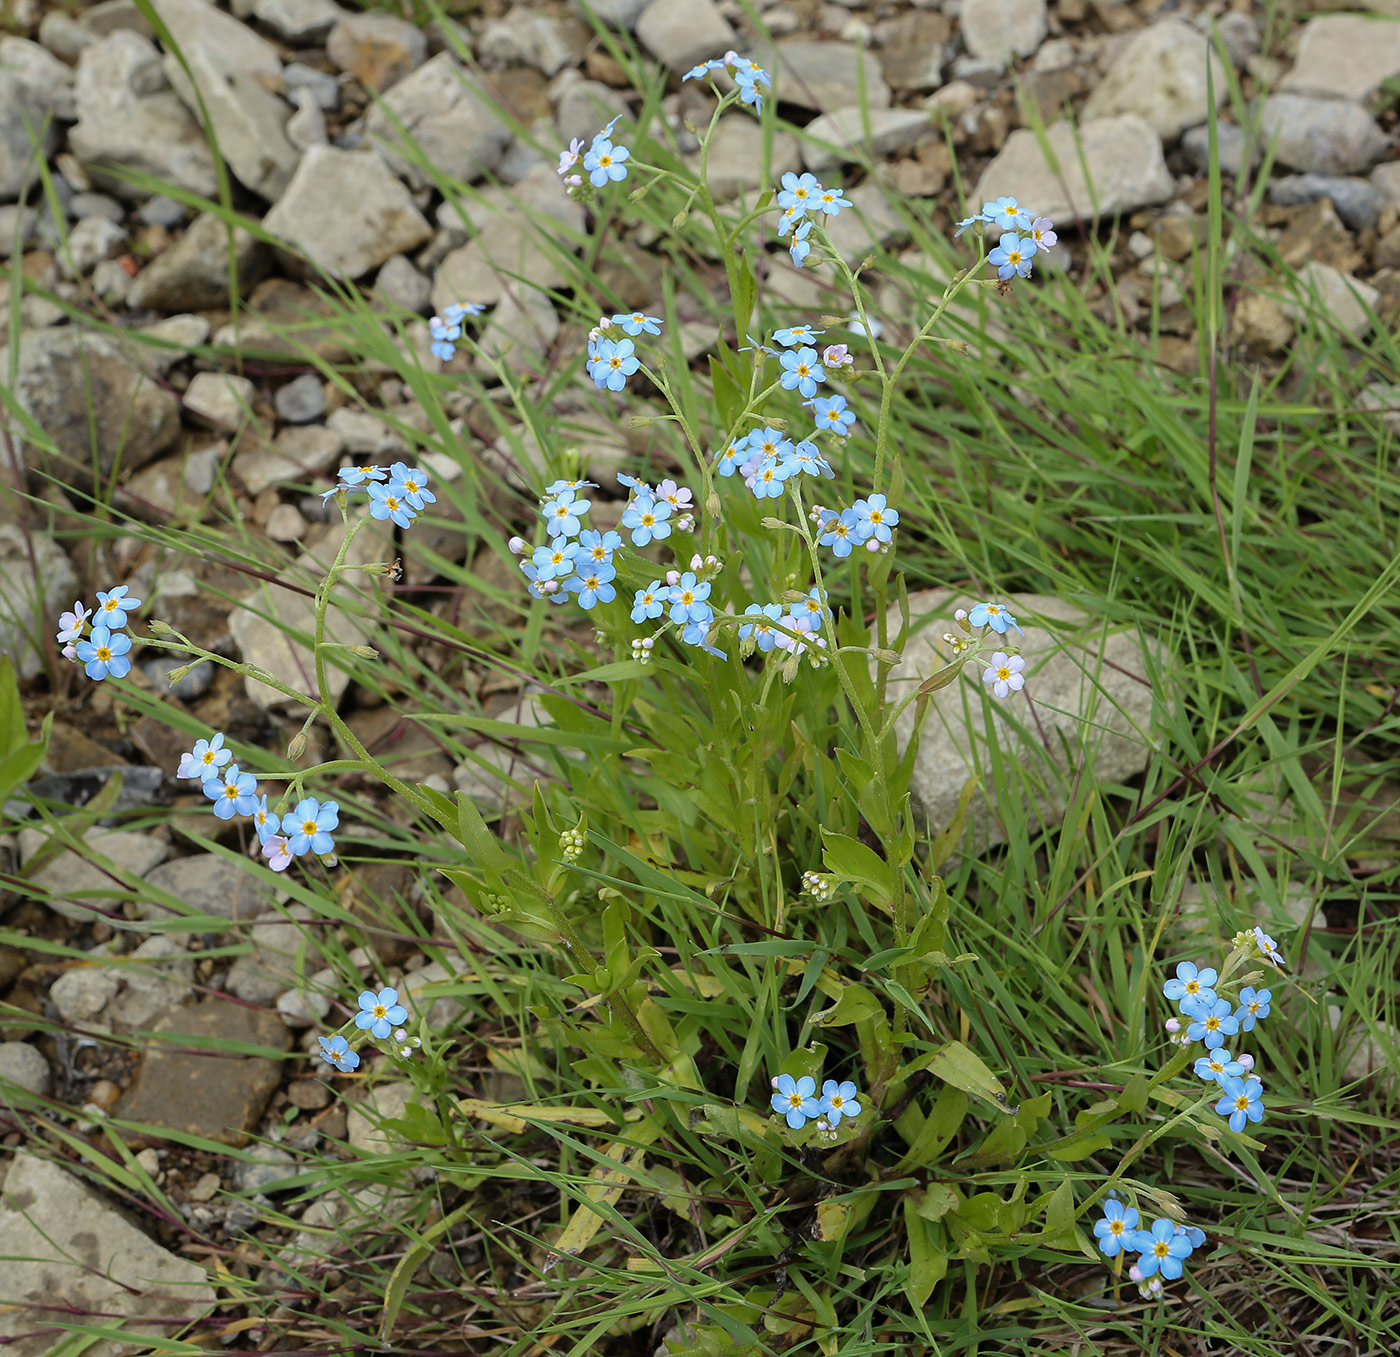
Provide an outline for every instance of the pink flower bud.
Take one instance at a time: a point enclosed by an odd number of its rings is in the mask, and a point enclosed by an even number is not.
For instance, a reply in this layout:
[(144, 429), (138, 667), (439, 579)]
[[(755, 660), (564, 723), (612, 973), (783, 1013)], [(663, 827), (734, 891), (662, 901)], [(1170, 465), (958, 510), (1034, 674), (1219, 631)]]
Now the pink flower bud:
[(511, 552), (516, 555), (522, 555), (527, 549), (528, 544), (519, 536), (512, 536), (509, 540), (508, 547)]
[(1178, 1018), (1173, 1017), (1166, 1020), (1165, 1025), (1166, 1032), (1173, 1033), (1180, 1031), (1181, 1025)]
[(1255, 1061), (1252, 1055), (1245, 1053), (1236, 1058), (1246, 1071), (1253, 1070), (1255, 1066)]

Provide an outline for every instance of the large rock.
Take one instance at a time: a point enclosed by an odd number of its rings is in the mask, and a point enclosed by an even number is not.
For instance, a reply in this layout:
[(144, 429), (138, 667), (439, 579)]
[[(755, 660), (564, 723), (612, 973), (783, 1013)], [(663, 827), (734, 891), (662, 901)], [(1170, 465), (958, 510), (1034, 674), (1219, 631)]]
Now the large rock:
[(261, 80), (265, 88), (279, 88), (282, 78), (282, 64), (275, 46), (232, 15), (206, 0), (152, 0), (153, 6), (185, 56), (198, 52), (216, 52), (227, 68)]
[(346, 14), (336, 22), (329, 34), (326, 46), (327, 54), (337, 67), (354, 75), (367, 89), (384, 92), (423, 62), (427, 51), (427, 36), (419, 27), (393, 15), (372, 11), (367, 13)]
[(1316, 96), (1368, 100), (1384, 82), (1400, 74), (1400, 20), (1355, 14), (1329, 14), (1310, 20), (1303, 28), (1294, 67), (1278, 85), (1284, 91)]
[[(71, 101), (71, 73), (41, 48), (17, 38), (0, 39), (0, 202), (21, 197), (30, 186), (38, 182), (37, 161), (52, 154), (59, 144), (60, 130), (53, 120), (56, 102), (63, 94)], [(33, 47), (64, 73), (64, 83), (52, 85), (28, 62), (22, 65), (11, 59), (12, 44), (21, 44), (25, 48)]]
[(258, 1122), (281, 1077), (281, 1061), (268, 1056), (198, 1051), (197, 1042), (216, 1041), (284, 1051), (290, 1038), (281, 1019), (274, 1014), (225, 1001), (210, 1000), (191, 1007), (175, 1007), (154, 1023), (151, 1031), (167, 1040), (150, 1044), (136, 1079), (116, 1109), (123, 1118), (239, 1146)]
[(448, 52), (443, 52), (397, 83), (369, 113), (365, 129), (392, 168), (416, 190), (430, 186), (431, 176), (400, 149), (407, 140), (440, 174), (469, 183), (499, 166), (513, 133), (493, 109), (489, 91)]
[[(229, 305), (229, 231), (225, 221), (211, 211), (197, 216), (180, 238), (150, 262), (134, 280), (127, 299), (131, 308), (178, 312), (225, 308)], [(266, 250), (248, 230), (235, 226), (232, 235), (240, 292), (254, 284), (265, 270)]]
[(354, 279), (360, 277), (393, 256), (416, 248), (433, 236), (432, 228), (416, 207), (406, 188), (376, 153), (315, 146), (306, 151), (288, 189), (263, 221), (264, 229), (295, 247), (317, 266), (331, 275)]
[(347, 1121), (347, 1139), (352, 1147), (366, 1154), (392, 1153), (406, 1144), (401, 1136), (382, 1127), (382, 1122), (388, 1119), (403, 1119), (409, 1102), (422, 1101), (412, 1082), (404, 1080), (378, 1084), (366, 1097), (351, 1103)]
[(983, 60), (1004, 63), (1014, 56), (1028, 57), (1038, 49), (1048, 30), (1046, 0), (963, 0), (960, 23), (964, 43), (972, 55)]
[(1127, 113), (1138, 115), (1165, 138), (1175, 137), (1186, 129), (1208, 121), (1209, 112), (1208, 70), (1218, 102), (1223, 99), (1228, 86), (1225, 67), (1211, 46), (1210, 38), (1192, 25), (1176, 19), (1162, 19), (1143, 29), (1128, 42), (1084, 105), (1081, 115), (1085, 120)]
[(1009, 193), (1028, 209), (1050, 217), (1064, 226), (1073, 214), (1087, 220), (1166, 202), (1176, 187), (1164, 159), (1160, 140), (1155, 130), (1136, 115), (1127, 114), (1083, 123), (1076, 138), (1073, 127), (1063, 120), (1047, 128), (1047, 139), (1059, 165), (1058, 174), (1047, 161), (1034, 131), (1024, 128), (1014, 131), (1001, 151), (982, 174), (973, 198), (980, 203)]
[(1277, 162), (1301, 171), (1343, 175), (1364, 172), (1386, 151), (1390, 141), (1372, 117), (1360, 105), (1344, 99), (1319, 98), (1295, 94), (1277, 94), (1266, 99), (1260, 121), (1260, 135), (1266, 145), (1274, 141)]
[(660, 60), (680, 72), (733, 48), (738, 36), (712, 0), (651, 0), (637, 20), (636, 32), (643, 45)]
[(189, 73), (173, 55), (165, 58), (165, 69), (172, 86), (200, 121), (207, 115), (222, 154), (232, 172), (248, 188), (268, 200), (278, 200), (290, 182), (301, 155), (286, 137), (286, 127), (293, 110), (262, 84), (258, 76), (238, 66), (221, 49), (202, 45), (185, 52)]
[(161, 1247), (77, 1176), (21, 1149), (10, 1164), (0, 1197), (0, 1236), (5, 1239), (4, 1306), (0, 1308), (0, 1341), (9, 1357), (41, 1357), (55, 1350), (62, 1316), (52, 1309), (59, 1302), (75, 1324), (97, 1322), (105, 1331), (123, 1330), (133, 1341), (85, 1337), (80, 1342), (86, 1357), (115, 1357), (144, 1347), (139, 1335), (154, 1335), (163, 1342), (212, 1309), (217, 1299), (203, 1269)]
[(888, 108), (891, 102), (891, 94), (878, 59), (868, 51), (851, 44), (797, 40), (783, 43), (756, 56), (772, 74), (775, 94), (782, 102), (819, 112), (856, 106), (862, 104), (862, 84), (865, 104), (872, 108)]
[[(933, 695), (911, 784), (913, 795), (936, 833), (951, 824), (964, 785), (975, 777), (979, 783), (968, 809), (969, 846), (977, 852), (1006, 840), (996, 806), (999, 796), (1023, 801), (1031, 828), (1061, 819), (1072, 785), (1081, 772), (1100, 784), (1122, 782), (1142, 771), (1150, 756), (1154, 675), (1163, 661), (1159, 646), (1150, 642), (1150, 660), (1140, 637), (1124, 631), (1105, 635), (1093, 617), (1057, 599), (1032, 595), (1007, 598), (1025, 633), (1018, 641), (1027, 662), (1025, 695), (999, 700), (987, 695), (977, 661), (967, 664), (963, 678)], [(957, 608), (971, 609), (976, 601), (941, 589), (913, 594), (908, 601), (915, 632), (905, 643), (903, 661), (892, 670), (888, 696), (897, 703), (950, 660), (938, 642)], [(915, 718), (912, 704), (895, 724), (899, 743), (907, 746)], [(993, 786), (993, 766), (1007, 770), (1008, 786)], [(892, 636), (900, 625), (898, 608), (889, 614)], [(994, 765), (991, 744), (1001, 752)]]
[[(33, 1045), (20, 1041), (0, 1042), (0, 1090), (9, 1084), (41, 1097), (47, 1096), (50, 1090), (51, 1074), (48, 1063), (43, 1054)], [(0, 1100), (5, 1097), (0, 1091)]]
[[(173, 394), (157, 386), (134, 360), (105, 337), (73, 325), (21, 334), (13, 396), (47, 434), (67, 472), (90, 470), (95, 456), (101, 474), (110, 472), (118, 456), (126, 470), (143, 466), (173, 443), (179, 432), (178, 404)], [(16, 428), (14, 442), (22, 461), (36, 452)], [(9, 373), (10, 350), (0, 346), (0, 372)]]
[[(86, 856), (65, 848), (28, 879), (30, 885), (42, 890), (45, 904), (56, 912), (71, 920), (90, 922), (96, 911), (111, 912), (127, 892), (116, 873), (105, 870), (100, 864), (105, 861), (135, 877), (142, 878), (168, 855), (168, 846), (158, 838), (132, 831), (89, 829), (83, 839)], [(48, 833), (27, 827), (19, 832), (20, 865), (25, 867), (39, 850), (50, 844)]]
[[(165, 892), (182, 902), (190, 912), (239, 921), (252, 919), (269, 907), (267, 886), (242, 864), (214, 854), (198, 854), (165, 862), (147, 874), (146, 882), (152, 891)], [(153, 894), (138, 905), (143, 917), (167, 917), (174, 912), (156, 900)]]
[[(1314, 259), (1307, 261), (1299, 271), (1299, 292), (1309, 299), (1316, 296), (1324, 314), (1342, 330), (1359, 339), (1371, 328), (1373, 314), (1381, 295), (1377, 288), (1335, 268)], [(1285, 304), (1285, 313), (1297, 323), (1314, 306), (1309, 304)]]
[[(708, 160), (708, 180), (711, 192), (718, 199), (732, 198), (742, 192), (754, 192), (764, 183), (763, 166), (764, 128), (750, 113), (735, 113), (721, 118), (710, 141)], [(779, 131), (774, 134), (769, 179), (777, 181), (784, 173), (798, 169), (798, 144), (790, 134)], [(698, 177), (700, 156), (698, 152), (687, 158)]]
[[(885, 157), (910, 148), (933, 130), (927, 111), (916, 109), (873, 109), (845, 108), (821, 115), (805, 127), (801, 158), (807, 169), (819, 174), (842, 163), (858, 163), (869, 157)], [(772, 174), (776, 178), (781, 173), (775, 164)], [(869, 141), (864, 132), (868, 121)]]
[(55, 630), (54, 619), (74, 604), (78, 594), (77, 575), (66, 553), (50, 535), (43, 533), (26, 534), (13, 524), (0, 524), (0, 577), (7, 585), (0, 593), (0, 653), (10, 657), (22, 679), (33, 679), (43, 670), (46, 637)]
[(146, 197), (146, 191), (109, 172), (124, 167), (166, 181), (195, 194), (211, 198), (218, 188), (212, 154), (197, 121), (167, 84), (161, 65), (161, 58), (152, 43), (133, 32), (120, 29), (83, 51), (79, 60), (75, 91), (78, 121), (69, 134), (70, 149), (99, 185), (129, 198)]

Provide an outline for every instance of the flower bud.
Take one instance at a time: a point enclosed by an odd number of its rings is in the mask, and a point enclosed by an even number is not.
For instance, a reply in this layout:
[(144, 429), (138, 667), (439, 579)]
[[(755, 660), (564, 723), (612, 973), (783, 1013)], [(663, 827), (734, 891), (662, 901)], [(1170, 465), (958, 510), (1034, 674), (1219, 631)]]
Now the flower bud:
[(1236, 1057), (1240, 1065), (1247, 1071), (1253, 1070), (1255, 1066), (1255, 1058), (1247, 1052)]
[(665, 578), (667, 584), (674, 587), (680, 584), (680, 572), (673, 569), (667, 572)]
[(1168, 1033), (1175, 1033), (1180, 1031), (1181, 1025), (1178, 1018), (1172, 1017), (1165, 1021), (1165, 1028)]
[(191, 673), (195, 666), (194, 662), (176, 668), (168, 673), (167, 678), (168, 684), (172, 687), (185, 679)]
[(639, 429), (647, 427), (652, 423), (656, 422), (654, 418), (640, 415), (634, 415), (627, 420), (627, 426), (631, 428)]
[(148, 621), (148, 628), (152, 635), (161, 636), (175, 634), (174, 629), (166, 623), (158, 619), (152, 619)]
[(697, 573), (703, 570), (704, 566), (704, 560), (698, 553), (692, 556), (690, 563), (690, 570)]
[(675, 530), (682, 532), (689, 533), (693, 531), (695, 526), (695, 520), (693, 516), (689, 514), (683, 514), (674, 521)]
[(304, 731), (297, 733), (288, 745), (287, 756), (289, 760), (296, 761), (303, 755), (307, 746), (307, 737)]
[(682, 209), (673, 217), (672, 222), (673, 229), (678, 231), (682, 229), (688, 219), (688, 210)]
[(350, 653), (360, 658), (369, 659), (378, 659), (378, 653), (373, 647), (366, 645), (353, 645), (348, 648)]
[(508, 548), (514, 555), (520, 555), (524, 554), (528, 546), (524, 539), (518, 536), (513, 536), (509, 539)]
[(1133, 1282), (1140, 1283), (1144, 1280), (1142, 1272), (1138, 1266), (1135, 1264), (1129, 1268), (1129, 1277)]
[(963, 355), (972, 355), (972, 350), (967, 341), (957, 338), (945, 340), (946, 346), (956, 352)]

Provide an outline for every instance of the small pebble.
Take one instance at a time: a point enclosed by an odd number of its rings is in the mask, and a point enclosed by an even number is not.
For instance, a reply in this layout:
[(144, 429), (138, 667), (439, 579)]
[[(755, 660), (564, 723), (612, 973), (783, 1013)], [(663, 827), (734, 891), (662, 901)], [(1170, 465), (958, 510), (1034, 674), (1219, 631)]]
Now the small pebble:
[(221, 1179), (217, 1173), (210, 1172), (204, 1174), (188, 1192), (189, 1199), (196, 1202), (206, 1202), (212, 1199), (221, 1186)]
[(333, 1096), (330, 1088), (323, 1081), (312, 1079), (300, 1079), (291, 1083), (287, 1090), (288, 1101), (294, 1106), (303, 1110), (319, 1110), (329, 1105)]
[(274, 406), (279, 417), (285, 422), (295, 424), (308, 424), (321, 419), (327, 409), (323, 383), (316, 373), (303, 373), (278, 389), (274, 397)]
[(308, 524), (296, 507), (289, 504), (280, 504), (269, 514), (265, 528), (267, 536), (275, 541), (290, 542), (297, 541), (306, 534)]

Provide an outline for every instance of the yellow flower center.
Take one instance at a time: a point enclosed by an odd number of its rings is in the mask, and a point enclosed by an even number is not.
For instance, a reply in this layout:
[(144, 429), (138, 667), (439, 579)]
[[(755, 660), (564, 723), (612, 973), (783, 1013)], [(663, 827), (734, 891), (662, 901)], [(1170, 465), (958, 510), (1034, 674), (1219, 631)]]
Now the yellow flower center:
[(1002, 666), (996, 671), (998, 679), (1003, 680), (1008, 680), (1011, 675), (1010, 668)]
[(1219, 1024), (1219, 1019), (1215, 1017), (1210, 1017), (1205, 1021), (1205, 1025), (1208, 1030), (1214, 1030), (1218, 1028)]
[(99, 661), (106, 662), (112, 658), (112, 652), (108, 647), (100, 646), (96, 650), (96, 655)]
[(799, 364), (796, 368), (796, 372), (801, 377), (809, 376), (810, 370), (807, 364)]
[(212, 749), (207, 751), (202, 757), (202, 762), (207, 765), (213, 763), (215, 758), (215, 753)]
[(1237, 1110), (1242, 1112), (1247, 1110), (1249, 1102), (1248, 1096), (1242, 1094), (1236, 1098), (1235, 1103)]
[(605, 167), (611, 166), (612, 158), (605, 154), (599, 157), (599, 162), (600, 166)]
[(1155, 1245), (1153, 1250), (1154, 1254), (1157, 1258), (1165, 1258), (1169, 1256), (1169, 1245), (1159, 1240)]
[(118, 610), (118, 603), (114, 600), (108, 600), (104, 605), (104, 610), (109, 613)]
[(1187, 981), (1185, 987), (1188, 995), (1196, 995), (1199, 991), (1200, 987), (1199, 982), (1195, 980)]
[(883, 516), (881, 511), (874, 510), (870, 512), (869, 516), (872, 523), (879, 524), (883, 522)]
[(844, 1105), (844, 1100), (838, 1095), (833, 1095), (830, 1100), (831, 1105), (833, 1109), (838, 1109)]
[(417, 493), (419, 488), (418, 483), (412, 480), (404, 481), (406, 491), (410, 493)]
[(690, 605), (694, 600), (694, 594), (690, 591), (684, 591), (681, 596), (681, 601), (683, 605)]
[(1124, 1222), (1121, 1220), (1115, 1220), (1110, 1223), (1110, 1232), (1115, 1235), (1121, 1235), (1124, 1230)]
[(399, 501), (397, 497), (393, 496), (386, 496), (385, 502), (391, 511), (399, 509)]
[(303, 822), (302, 831), (309, 836), (316, 834), (318, 831), (318, 826), (314, 820), (308, 820)]
[(229, 783), (225, 785), (223, 793), (226, 799), (236, 799), (239, 791), (235, 783)]
[(800, 1094), (794, 1092), (793, 1094), (789, 1095), (789, 1104), (794, 1108), (800, 1108), (803, 1100)]
[(376, 1004), (372, 1010), (373, 1014), (376, 1018), (385, 1018), (388, 1009), (382, 1004)]
[(621, 364), (621, 358), (615, 355), (610, 360), (610, 367), (615, 370), (620, 368)]

